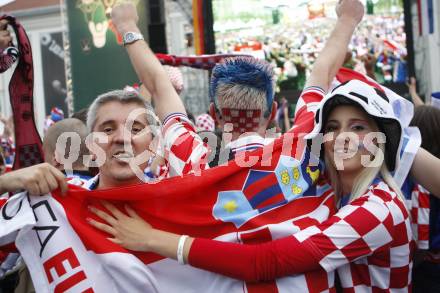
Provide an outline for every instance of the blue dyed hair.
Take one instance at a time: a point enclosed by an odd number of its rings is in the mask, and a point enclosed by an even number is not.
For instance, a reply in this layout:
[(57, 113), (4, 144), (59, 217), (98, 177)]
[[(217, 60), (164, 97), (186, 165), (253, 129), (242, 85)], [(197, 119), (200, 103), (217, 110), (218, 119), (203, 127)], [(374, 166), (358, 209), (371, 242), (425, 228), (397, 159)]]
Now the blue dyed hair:
[(259, 60), (252, 57), (235, 57), (226, 59), (221, 63), (217, 64), (214, 68), (212, 73), (210, 85), (210, 99), (214, 104), (217, 109), (216, 98), (217, 87), (221, 84), (232, 85), (237, 84), (254, 88), (260, 91), (266, 92), (266, 96), (267, 110), (265, 114), (265, 118), (269, 116), (274, 98), (274, 74), (272, 66), (265, 61)]

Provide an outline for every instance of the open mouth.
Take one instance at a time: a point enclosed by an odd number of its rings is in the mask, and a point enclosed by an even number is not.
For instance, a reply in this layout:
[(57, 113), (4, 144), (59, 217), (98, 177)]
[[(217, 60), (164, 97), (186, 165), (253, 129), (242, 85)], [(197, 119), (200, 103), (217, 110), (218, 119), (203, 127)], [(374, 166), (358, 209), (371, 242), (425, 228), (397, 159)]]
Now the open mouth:
[(113, 158), (114, 158), (119, 161), (127, 163), (134, 158), (134, 155), (132, 153), (128, 153), (123, 151), (119, 151), (113, 154)]
[(334, 149), (334, 153), (339, 155), (348, 154), (356, 153), (357, 151), (358, 150), (348, 149)]

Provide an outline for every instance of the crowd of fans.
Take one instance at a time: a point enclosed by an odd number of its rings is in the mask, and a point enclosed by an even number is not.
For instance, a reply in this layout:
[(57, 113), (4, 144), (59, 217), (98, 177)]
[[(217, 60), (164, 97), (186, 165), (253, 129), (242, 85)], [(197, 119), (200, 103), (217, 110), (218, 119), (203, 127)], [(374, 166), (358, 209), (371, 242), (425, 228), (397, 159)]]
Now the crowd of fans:
[[(320, 18), (311, 20), (296, 22), (288, 25), (280, 24), (261, 27), (261, 36), (244, 37), (240, 31), (224, 32), (219, 32), (216, 36), (218, 40), (218, 51), (226, 53), (240, 52), (245, 53), (253, 53), (261, 51), (259, 57), (264, 58), (274, 65), (277, 79), (278, 90), (301, 90), (304, 86), (307, 77), (310, 73), (313, 64), (324, 45), (335, 20), (330, 18)], [(405, 83), (407, 78), (406, 59), (406, 38), (404, 27), (403, 14), (395, 14), (388, 17), (369, 15), (358, 27), (351, 42), (344, 65), (372, 77), (381, 83), (389, 83), (394, 82)]]
[[(222, 152), (229, 151), (224, 160), (230, 160), (242, 152), (262, 148), (313, 114), (321, 132), (336, 132), (337, 125), (350, 124), (335, 114), (337, 109), (351, 107), (350, 111), (370, 122), (349, 129), (360, 131), (372, 125), (383, 131), (399, 118), (389, 118), (388, 124), (361, 102), (353, 102), (357, 98), (340, 97), (344, 92), (344, 87), (339, 88), (340, 94), (323, 97), (341, 65), (368, 76), (382, 84), (407, 81), (405, 39), (402, 16), (383, 18), (369, 16), (358, 26), (347, 53), (345, 49), (353, 31), (363, 15), (362, 5), (356, 0), (342, 0), (339, 9), (339, 19), (330, 25), (328, 21), (318, 20), (283, 29), (276, 26), (265, 29), (264, 38), (242, 39), (236, 43), (227, 39), (225, 51), (232, 53), (239, 47), (261, 49), (268, 62), (246, 57), (226, 60), (214, 68), (211, 83), (211, 107), (195, 117), (187, 113), (178, 94), (183, 90), (180, 73), (173, 68), (164, 70), (144, 40), (138, 39), (126, 44), (134, 67), (143, 83), (138, 89), (132, 87), (102, 94), (88, 107), (66, 119), (60, 109), (54, 108), (46, 119), (44, 132), (43, 147), (46, 163), (26, 169), (11, 172), (14, 156), (14, 130), (11, 118), (1, 119), (0, 172), (0, 193), (25, 189), (32, 195), (45, 194), (58, 187), (64, 192), (68, 187), (66, 181), (90, 190), (110, 188), (199, 172), (222, 163)], [(345, 238), (336, 233), (317, 233), (348, 245), (343, 240), (358, 241), (360, 247), (344, 260), (332, 258), (333, 252), (321, 250), (322, 240), (311, 237), (307, 240), (318, 248), (313, 253), (306, 250), (296, 238), (290, 237), (288, 244), (313, 256), (305, 260), (278, 242), (274, 253), (285, 254), (296, 261), (275, 263), (284, 269), (271, 271), (267, 274), (275, 279), (286, 274), (305, 273), (323, 267), (328, 273), (337, 271), (340, 283), (329, 282), (330, 289), (355, 290), (349, 281), (362, 271), (355, 262), (362, 261), (370, 271), (370, 277), (376, 281), (407, 276), (401, 287), (393, 287), (394, 281), (381, 286), (382, 290), (410, 290), (413, 283), (408, 275), (414, 270), (414, 291), (419, 292), (435, 292), (440, 286), (439, 244), (440, 240), (438, 190), (438, 182), (419, 171), (419, 165), (438, 167), (433, 156), (423, 153), (423, 161), (417, 156), (411, 171), (415, 182), (407, 193), (395, 186), (388, 170), (397, 171), (400, 137), (404, 131), (390, 136), (391, 141), (398, 135), (397, 146), (386, 143), (383, 147), (387, 154), (384, 165), (364, 187), (361, 193), (343, 200), (345, 195), (355, 191), (355, 185), (345, 190), (344, 179), (337, 177), (323, 178), (339, 198), (337, 214), (317, 227), (337, 225), (345, 234), (353, 231), (344, 226), (343, 215), (358, 212), (357, 208), (365, 202), (375, 203), (378, 210), (387, 212), (390, 218), (401, 217), (405, 225), (421, 227), (420, 218), (411, 218), (408, 212), (413, 210), (411, 195), (431, 197), (431, 224), (428, 214), (429, 230), (428, 243), (414, 267), (411, 260), (413, 240), (423, 240), (419, 229), (418, 239), (413, 239), (409, 231), (405, 230), (407, 250), (403, 256), (396, 254), (402, 235), (390, 231), (391, 241), (377, 236), (374, 240), (380, 243), (361, 243), (350, 234)], [(90, 168), (81, 161), (74, 161), (68, 170), (62, 162), (66, 150), (55, 147), (60, 134), (73, 131), (78, 134), (84, 147), (89, 132), (104, 132), (108, 137), (108, 143), (100, 145), (108, 157), (102, 166)], [(439, 110), (423, 103), (417, 95), (415, 81), (411, 80), (409, 87), (416, 109), (412, 125), (420, 127), (422, 137), (422, 147), (440, 160), (440, 144), (438, 133), (440, 129)], [(238, 262), (233, 269), (223, 263), (217, 268), (205, 263), (216, 259), (193, 252), (192, 260), (183, 249), (175, 255), (163, 254), (179, 261), (237, 278), (258, 278), (244, 270)], [(137, 15), (130, 4), (123, 4), (113, 11), (113, 22), (119, 33), (139, 32), (135, 22)], [(195, 239), (188, 240), (186, 235), (165, 240), (164, 245), (203, 247), (208, 252), (212, 247), (227, 259), (226, 251), (239, 252), (238, 247), (225, 247)], [(280, 98), (277, 109), (273, 85), (275, 79), (279, 90), (305, 88), (298, 103), (294, 121), (289, 118), (289, 101)], [(1, 252), (0, 288), (5, 288), (14, 270), (25, 267), (15, 253), (13, 262), (7, 262), (9, 254)], [(134, 121), (131, 130), (132, 153), (125, 152), (122, 131), (130, 111), (140, 109), (147, 114)], [(405, 259), (402, 272), (393, 273), (389, 263), (380, 273), (371, 267), (383, 260), (383, 254), (396, 261), (398, 257)], [(348, 84), (358, 97), (370, 90), (374, 95), (362, 98), (384, 104), (384, 98), (364, 83), (358, 88), (352, 83)], [(154, 154), (139, 166), (142, 178), (125, 163), (147, 149)], [(334, 99), (322, 107), (321, 115), (311, 110), (314, 100)], [(157, 136), (154, 127), (160, 127), (163, 141), (152, 151), (149, 144)], [(233, 138), (225, 144), (220, 140), (212, 141), (210, 136), (221, 137), (224, 130)], [(95, 159), (93, 149), (81, 147), (79, 159), (89, 155)], [(115, 238), (119, 244), (135, 250), (128, 240)], [(254, 256), (249, 250), (231, 256), (238, 257)], [(276, 128), (274, 137), (266, 137), (266, 130)], [(378, 211), (366, 208), (364, 213), (374, 217)], [(383, 221), (389, 231), (399, 225)], [(369, 233), (376, 227), (366, 226), (372, 223), (360, 223)], [(382, 207), (394, 204), (399, 208), (386, 210)], [(215, 158), (208, 163), (209, 148)], [(404, 194), (408, 207), (400, 205)], [(32, 282), (24, 277), (13, 282)], [(314, 263), (317, 251), (323, 255)], [(225, 124), (231, 124), (233, 129), (226, 131)], [(341, 34), (331, 34), (333, 26)], [(371, 288), (371, 281), (361, 284)], [(91, 222), (98, 230), (101, 226), (95, 222)], [(253, 132), (244, 139), (240, 135)], [(151, 132), (143, 133), (145, 128), (151, 128)], [(326, 161), (329, 170), (333, 164)], [(345, 23), (347, 17), (354, 21)], [(373, 185), (373, 179), (381, 181)]]

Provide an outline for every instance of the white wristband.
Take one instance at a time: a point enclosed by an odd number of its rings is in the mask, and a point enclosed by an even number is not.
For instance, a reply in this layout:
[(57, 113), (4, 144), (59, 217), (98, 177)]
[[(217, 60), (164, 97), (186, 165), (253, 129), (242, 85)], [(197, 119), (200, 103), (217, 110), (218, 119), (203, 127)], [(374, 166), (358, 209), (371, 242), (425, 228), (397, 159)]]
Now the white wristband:
[(182, 235), (179, 239), (177, 250), (177, 260), (179, 264), (184, 265), (185, 265), (185, 263), (183, 255), (185, 242), (188, 237), (188, 235)]

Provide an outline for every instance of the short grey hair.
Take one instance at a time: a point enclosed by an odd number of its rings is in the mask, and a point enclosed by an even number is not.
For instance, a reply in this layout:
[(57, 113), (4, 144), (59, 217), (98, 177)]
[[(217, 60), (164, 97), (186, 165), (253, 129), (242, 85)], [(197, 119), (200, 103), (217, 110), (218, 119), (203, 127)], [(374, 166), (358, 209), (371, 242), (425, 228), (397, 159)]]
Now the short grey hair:
[(96, 122), (97, 118), (97, 113), (100, 107), (105, 104), (109, 102), (116, 101), (125, 104), (132, 103), (136, 103), (145, 107), (146, 111), (146, 118), (149, 126), (154, 126), (150, 129), (154, 135), (157, 135), (157, 128), (159, 125), (159, 120), (157, 117), (151, 104), (142, 97), (137, 91), (133, 90), (113, 90), (102, 94), (97, 97), (90, 106), (87, 113), (87, 128), (90, 134), (92, 132)]

